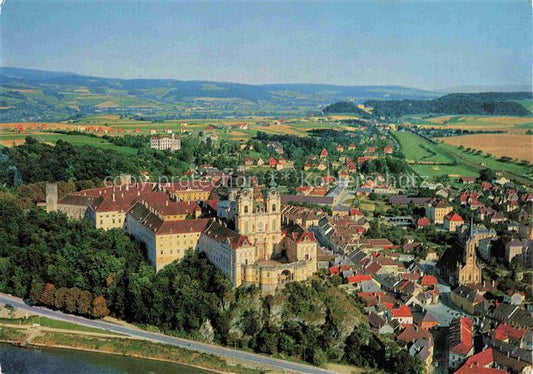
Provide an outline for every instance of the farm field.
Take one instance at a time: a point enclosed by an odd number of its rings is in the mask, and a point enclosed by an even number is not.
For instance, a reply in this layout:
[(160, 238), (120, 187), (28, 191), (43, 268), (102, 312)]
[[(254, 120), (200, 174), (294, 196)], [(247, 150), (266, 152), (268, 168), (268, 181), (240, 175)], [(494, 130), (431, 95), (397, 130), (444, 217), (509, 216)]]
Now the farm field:
[(431, 118), (407, 120), (407, 122), (419, 125), (423, 127), (432, 127), (437, 128), (441, 127), (455, 129), (475, 130), (496, 131), (504, 131), (510, 133), (522, 134), (526, 132), (528, 128), (533, 128), (533, 117), (494, 116), (440, 116)]
[(533, 136), (529, 135), (507, 134), (477, 134), (475, 135), (468, 135), (453, 137), (440, 138), (444, 143), (456, 146), (462, 145), (466, 148), (470, 148), (483, 151), (484, 154), (489, 153), (498, 157), (506, 156), (511, 158), (533, 162)]
[[(395, 132), (394, 135), (398, 140), (400, 144), (402, 152), (406, 158), (411, 161), (411, 167), (418, 174), (422, 176), (427, 176), (433, 179), (445, 175), (452, 177), (476, 175), (480, 169), (487, 168), (508, 173), (520, 178), (533, 179), (533, 168), (526, 165), (520, 165), (516, 163), (499, 161), (495, 158), (463, 151), (454, 145), (444, 143), (434, 144), (412, 133), (406, 132)], [(450, 163), (455, 163), (454, 165), (430, 164), (423, 164), (429, 160), (429, 156), (437, 157), (426, 150), (430, 150), (440, 157), (448, 159)], [(508, 134), (495, 134), (496, 136), (507, 135)], [(517, 135), (524, 138), (526, 135)]]
[(136, 154), (137, 150), (131, 147), (119, 146), (111, 143), (104, 139), (81, 135), (60, 134), (48, 132), (36, 132), (22, 133), (10, 133), (0, 132), (0, 145), (7, 147), (23, 144), (26, 136), (31, 136), (45, 143), (55, 144), (60, 139), (68, 142), (75, 146), (89, 145), (106, 150), (112, 150), (132, 155)]
[(438, 146), (424, 140), (418, 136), (408, 131), (401, 131), (399, 132), (395, 132), (394, 135), (398, 141), (404, 155), (408, 161), (417, 162), (449, 163), (454, 161), (441, 152)]
[(472, 165), (479, 165), (480, 169), (484, 167), (499, 171), (511, 173), (517, 176), (525, 177), (529, 179), (533, 179), (533, 167), (524, 165), (520, 165), (512, 162), (502, 162), (492, 157), (488, 157), (485, 155), (479, 155), (462, 151), (458, 147), (447, 144), (440, 144), (443, 150), (447, 151), (456, 156), (459, 163), (463, 162)]
[[(6, 123), (0, 124), (0, 144), (6, 146), (22, 144), (27, 135), (38, 137), (43, 141), (54, 143), (60, 138), (68, 141), (75, 145), (91, 144), (104, 149), (113, 149), (121, 151), (132, 152), (133, 150), (126, 150), (111, 144), (107, 141), (81, 135), (56, 134), (49, 132), (54, 130), (79, 131), (100, 135), (121, 136), (125, 134), (148, 135), (154, 130), (158, 134), (162, 135), (167, 127), (180, 136), (182, 129), (192, 134), (207, 133), (216, 133), (221, 139), (246, 140), (253, 137), (260, 131), (270, 134), (288, 134), (302, 136), (308, 136), (307, 131), (314, 129), (329, 128), (340, 128), (355, 131), (354, 127), (340, 126), (335, 122), (320, 122), (302, 118), (292, 119), (286, 122), (278, 121), (268, 117), (252, 117), (244, 119), (216, 119), (179, 121), (173, 120), (155, 123), (130, 119), (121, 118), (117, 115), (95, 115), (76, 122), (54, 123)], [(237, 124), (247, 123), (247, 128), (238, 128)], [(20, 126), (25, 132), (18, 132)], [(91, 126), (94, 131), (88, 131)], [(42, 130), (44, 124), (46, 131)]]

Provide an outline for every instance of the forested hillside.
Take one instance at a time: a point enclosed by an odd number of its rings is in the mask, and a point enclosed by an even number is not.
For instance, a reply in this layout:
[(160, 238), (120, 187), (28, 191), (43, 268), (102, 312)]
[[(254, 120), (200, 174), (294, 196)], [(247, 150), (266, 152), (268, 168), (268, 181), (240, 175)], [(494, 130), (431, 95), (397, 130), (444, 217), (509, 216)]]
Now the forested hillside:
[[(531, 115), (532, 113), (516, 101), (532, 99), (532, 94), (527, 92), (501, 93), (493, 92), (495, 93), (450, 94), (431, 100), (369, 100), (364, 102), (365, 107), (373, 108), (372, 115), (379, 116), (399, 117), (404, 115), (425, 114), (461, 114), (484, 115), (503, 115), (520, 116)], [(352, 113), (356, 115), (366, 113), (357, 107), (354, 103), (344, 102), (339, 102), (327, 106), (324, 111), (326, 113)]]
[(524, 92), (522, 93), (490, 93), (468, 94), (452, 94), (444, 96), (434, 100), (373, 100), (365, 102), (365, 106), (369, 106), (373, 108), (373, 114), (380, 116), (398, 116), (414, 114), (463, 114), (486, 115), (507, 115), (518, 116), (531, 115), (530, 111), (520, 104), (511, 100), (532, 99), (531, 93)]

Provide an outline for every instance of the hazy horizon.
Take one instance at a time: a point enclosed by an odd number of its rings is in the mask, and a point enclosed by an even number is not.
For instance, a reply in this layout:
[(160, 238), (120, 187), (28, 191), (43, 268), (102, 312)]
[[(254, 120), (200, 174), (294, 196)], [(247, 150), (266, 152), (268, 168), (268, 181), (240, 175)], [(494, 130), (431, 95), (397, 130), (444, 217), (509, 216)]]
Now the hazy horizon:
[(63, 72), (92, 76), (127, 79), (165, 79), (229, 82), (249, 84), (328, 84), (346, 86), (377, 85), (395, 85), (435, 91), (467, 86), (531, 86), (532, 29), (531, 3), (523, 1), (471, 3), (371, 2), (343, 3), (249, 3), (242, 4), (213, 2), (187, 3), (176, 2), (152, 3), (15, 1), (7, 0), (0, 16), (2, 66)]

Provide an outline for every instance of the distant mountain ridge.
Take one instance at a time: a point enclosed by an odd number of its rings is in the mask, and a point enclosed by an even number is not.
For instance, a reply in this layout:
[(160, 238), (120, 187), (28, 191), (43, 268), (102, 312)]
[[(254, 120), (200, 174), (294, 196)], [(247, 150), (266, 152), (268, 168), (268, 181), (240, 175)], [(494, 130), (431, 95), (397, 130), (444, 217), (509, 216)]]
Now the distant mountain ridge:
[(96, 112), (138, 112), (141, 107), (143, 113), (152, 116), (204, 116), (216, 114), (223, 116), (256, 115), (303, 114), (314, 111), (320, 111), (324, 106), (336, 101), (349, 100), (361, 102), (372, 99), (426, 99), (438, 97), (437, 93), (418, 89), (392, 85), (388, 86), (342, 86), (323, 84), (274, 84), (254, 85), (238, 83), (205, 81), (184, 81), (169, 79), (126, 79), (93, 77), (71, 73), (46, 71), (5, 67), (0, 67), (0, 121), (61, 120)]

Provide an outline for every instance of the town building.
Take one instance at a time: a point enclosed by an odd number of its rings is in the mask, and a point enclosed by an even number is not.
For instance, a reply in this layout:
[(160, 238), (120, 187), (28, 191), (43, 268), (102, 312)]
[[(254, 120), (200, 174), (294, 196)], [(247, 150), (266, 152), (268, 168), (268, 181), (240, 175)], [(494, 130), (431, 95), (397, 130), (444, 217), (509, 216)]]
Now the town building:
[(181, 139), (176, 137), (173, 133), (170, 137), (151, 137), (150, 142), (150, 148), (158, 150), (165, 150), (176, 151), (180, 150), (181, 146)]
[(438, 199), (432, 199), (426, 206), (426, 214), (433, 224), (444, 224), (444, 217), (454, 209), (446, 200)]
[(444, 218), (444, 229), (450, 232), (454, 232), (458, 229), (457, 228), (463, 226), (464, 222), (463, 218), (458, 214), (451, 211), (451, 212), (447, 214)]
[(450, 369), (454, 370), (463, 365), (468, 357), (472, 356), (474, 349), (472, 337), (472, 320), (468, 317), (462, 317), (451, 321), (449, 329), (449, 360), (448, 364)]
[(533, 240), (523, 240), (515, 239), (505, 244), (505, 262), (509, 263), (517, 256), (522, 256), (523, 261), (526, 266), (531, 266), (533, 251)]

